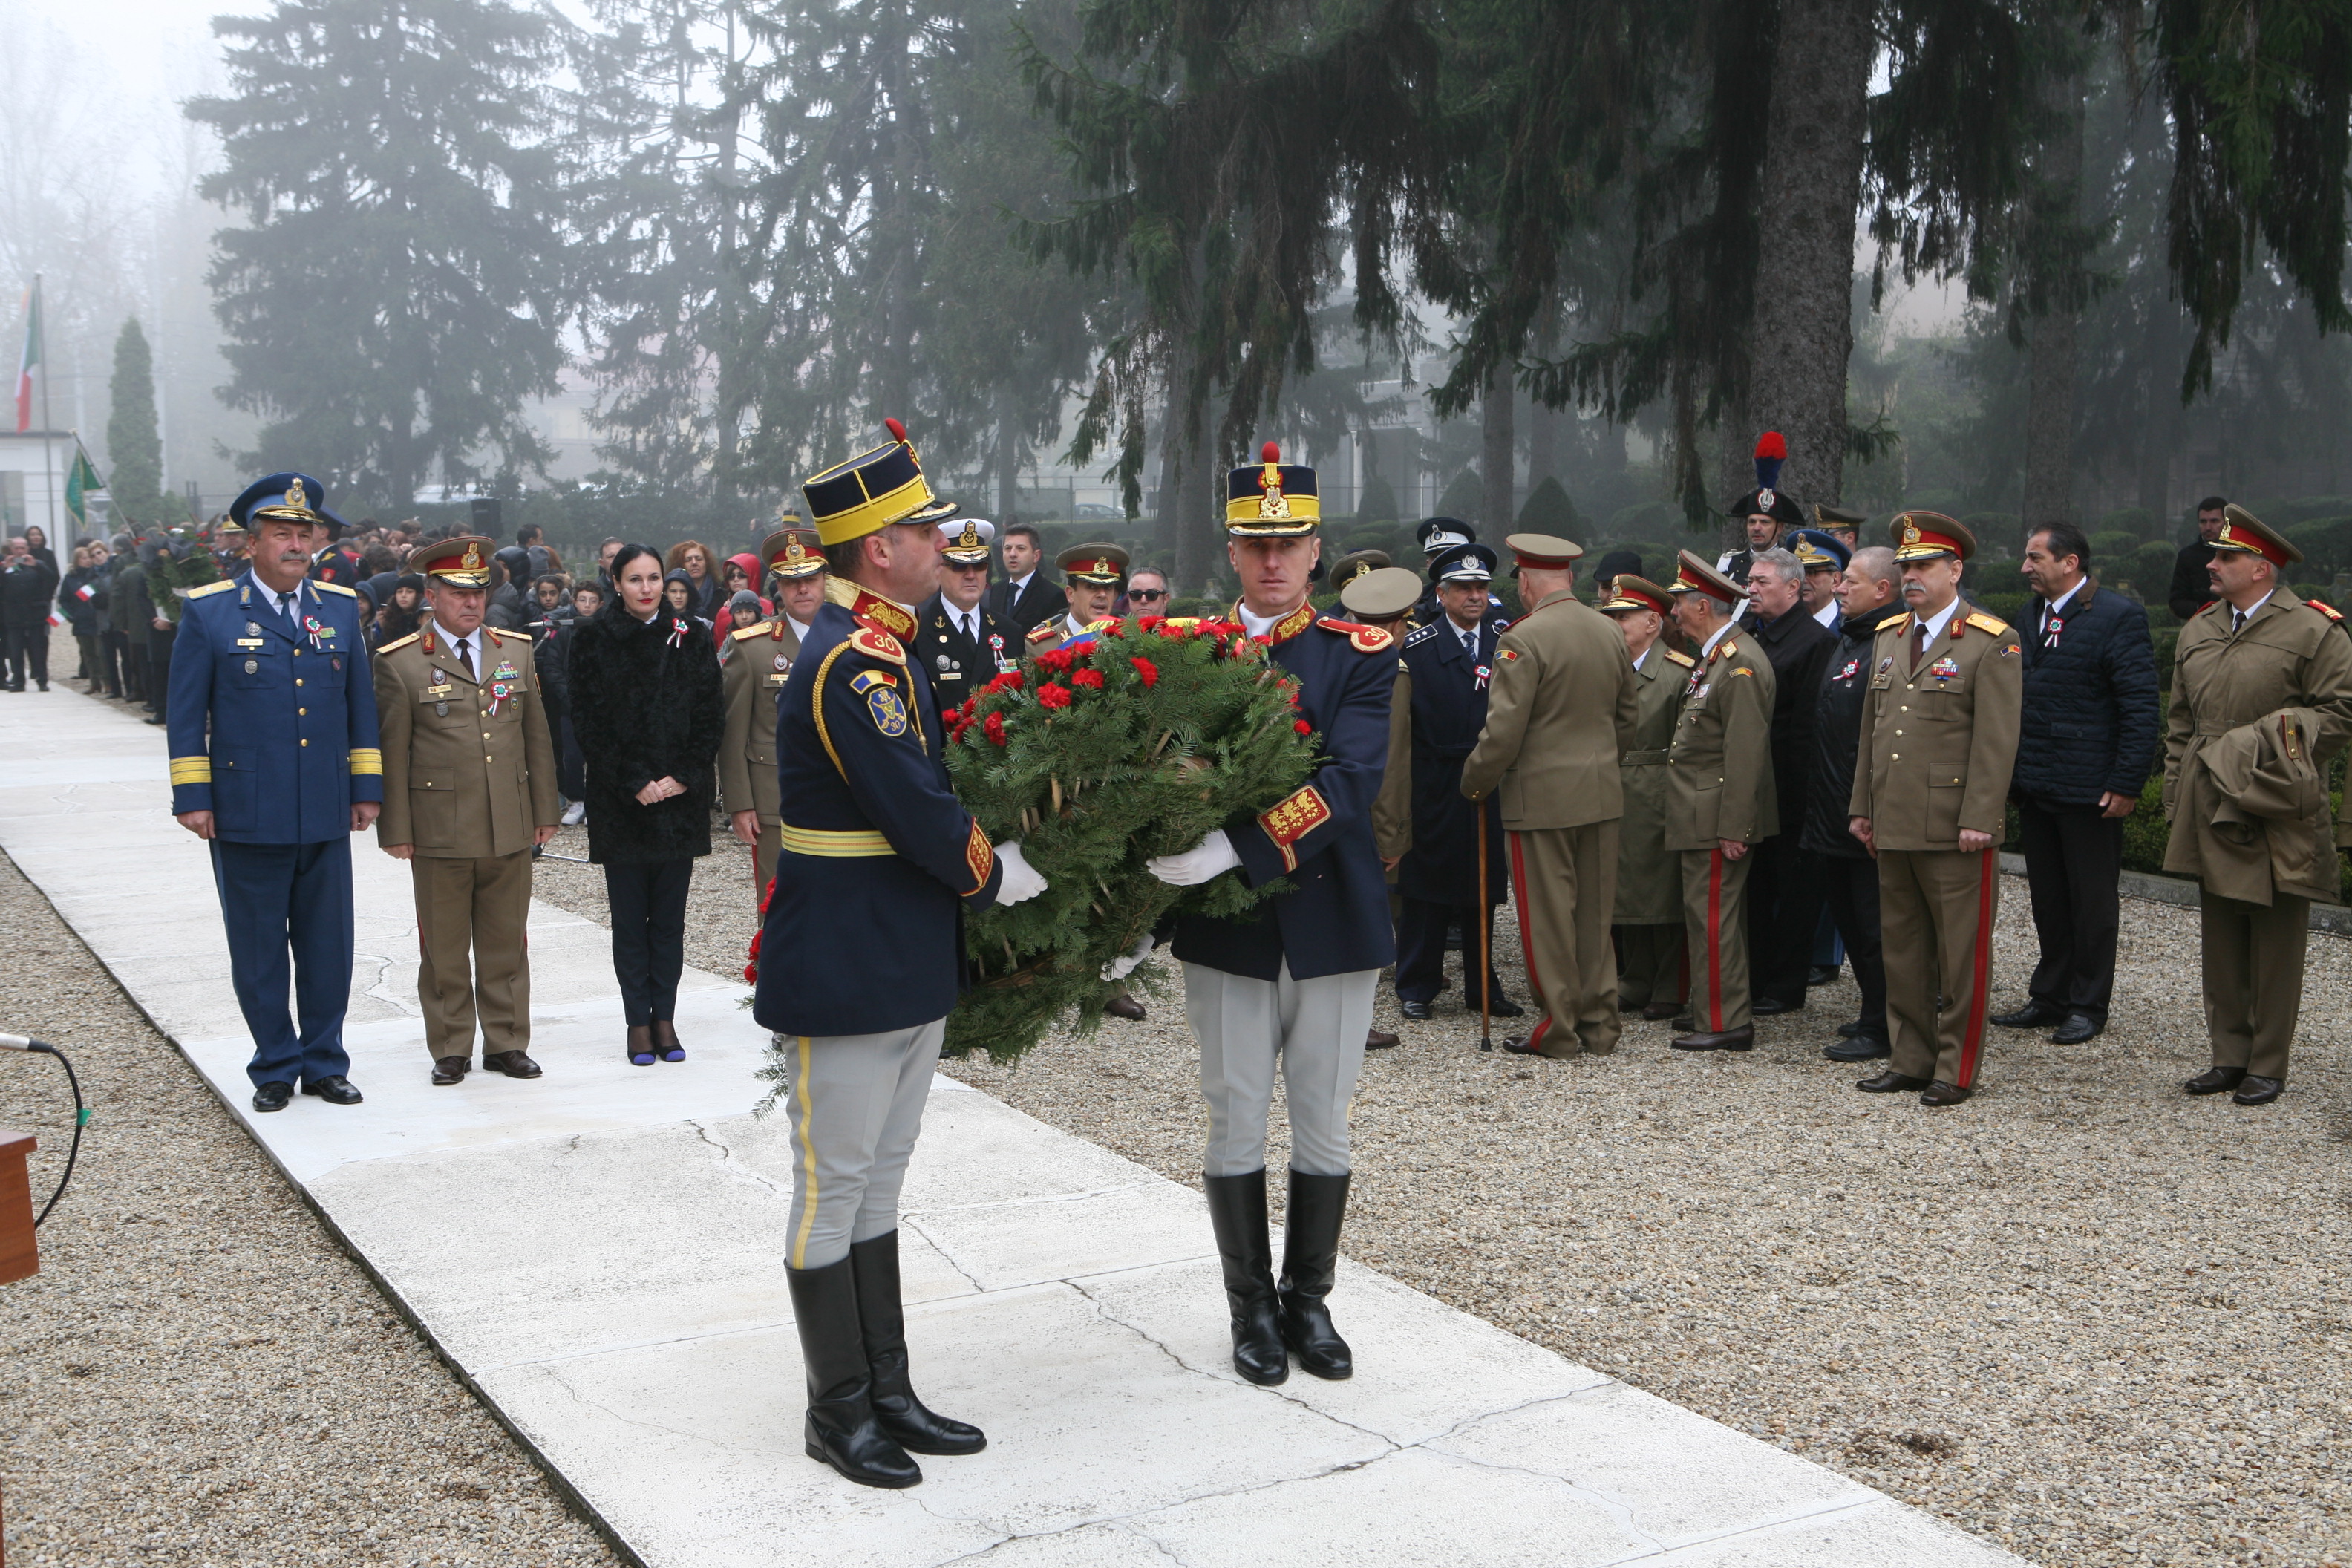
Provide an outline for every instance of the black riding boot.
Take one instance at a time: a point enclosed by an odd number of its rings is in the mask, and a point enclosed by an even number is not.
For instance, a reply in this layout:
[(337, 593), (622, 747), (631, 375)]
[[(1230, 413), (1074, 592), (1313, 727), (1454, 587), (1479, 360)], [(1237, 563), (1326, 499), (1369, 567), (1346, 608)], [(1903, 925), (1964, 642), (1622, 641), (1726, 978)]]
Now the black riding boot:
[(1266, 1217), (1265, 1172), (1262, 1169), (1243, 1175), (1203, 1178), (1229, 1304), (1235, 1370), (1246, 1380), (1262, 1386), (1286, 1382), (1289, 1363), (1282, 1341)]
[(925, 1406), (912, 1390), (904, 1333), (897, 1230), (880, 1237), (852, 1244), (850, 1255), (865, 1352), (871, 1374), (871, 1401), (881, 1433), (911, 1453), (948, 1456), (975, 1454), (986, 1447), (985, 1436), (975, 1426), (938, 1415)]
[(915, 1485), (922, 1479), (919, 1467), (878, 1426), (870, 1394), (871, 1379), (862, 1335), (851, 1260), (809, 1269), (786, 1269), (806, 1372), (809, 1402), (804, 1428), (805, 1452), (856, 1483), (898, 1489)]
[(1309, 1373), (1328, 1380), (1347, 1380), (1352, 1373), (1351, 1350), (1332, 1323), (1325, 1302), (1334, 1279), (1349, 1176), (1312, 1175), (1290, 1170), (1285, 1255), (1279, 1290), (1282, 1339)]

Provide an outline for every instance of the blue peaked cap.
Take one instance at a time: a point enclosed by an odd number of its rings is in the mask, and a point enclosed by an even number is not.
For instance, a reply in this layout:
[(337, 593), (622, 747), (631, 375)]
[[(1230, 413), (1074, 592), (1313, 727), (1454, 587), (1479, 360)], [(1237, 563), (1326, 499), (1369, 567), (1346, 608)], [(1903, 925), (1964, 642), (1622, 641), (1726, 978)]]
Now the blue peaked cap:
[(301, 521), (340, 529), (340, 525), (322, 507), (325, 487), (312, 477), (296, 472), (283, 472), (255, 481), (232, 502), (228, 510), (231, 521), (250, 531), (255, 512), (264, 510), (297, 511), (306, 514)]

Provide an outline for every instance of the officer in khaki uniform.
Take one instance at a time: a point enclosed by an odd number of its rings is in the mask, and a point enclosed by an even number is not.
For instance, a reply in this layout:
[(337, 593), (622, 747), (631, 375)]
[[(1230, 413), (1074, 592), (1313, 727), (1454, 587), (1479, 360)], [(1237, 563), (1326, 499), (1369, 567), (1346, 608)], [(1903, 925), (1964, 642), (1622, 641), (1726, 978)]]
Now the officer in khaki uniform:
[(1612, 927), (1620, 955), (1620, 1007), (1654, 1021), (1679, 1015), (1684, 996), (1685, 924), (1679, 858), (1665, 848), (1668, 756), (1681, 709), (1684, 689), (1696, 661), (1665, 646), (1660, 635), (1675, 606), (1667, 590), (1633, 574), (1620, 574), (1600, 608), (1620, 625), (1633, 671), (1636, 697), (1634, 735), (1619, 758), (1625, 809), (1620, 826), (1619, 872)]
[(1877, 858), (1891, 1052), (1887, 1070), (1856, 1085), (1866, 1092), (1919, 1091), (1922, 1105), (1958, 1105), (1973, 1092), (1989, 1005), (1990, 957), (1999, 892), (1998, 854), (2020, 730), (2023, 663), (2019, 636), (1999, 618), (1970, 609), (1958, 593), (1963, 564), (1977, 548), (1971, 532), (1956, 521), (1930, 511), (1896, 514), (1890, 526), (1907, 611), (1882, 621), (1874, 641), (1853, 789), (1849, 802), (1850, 829)]
[(1638, 709), (1633, 673), (1619, 630), (1573, 594), (1574, 564), (1581, 547), (1555, 536), (1524, 533), (1506, 536), (1525, 613), (1497, 640), (1484, 732), (1462, 768), (1461, 793), (1475, 801), (1497, 789), (1531, 989), (1544, 1015), (1528, 1036), (1507, 1038), (1506, 1050), (1562, 1058), (1613, 1052), (1621, 1033), (1610, 925), (1615, 904), (1620, 817), (1624, 810), (1619, 760), (1633, 736)]
[(421, 631), (379, 647), (373, 666), (384, 764), (384, 806), (376, 825), (380, 847), (411, 865), (422, 953), (418, 986), (436, 1085), (459, 1084), (470, 1068), (478, 1011), (484, 1041), (483, 1068), (526, 1079), (541, 1074), (527, 1053), (530, 1028), (526, 926), (532, 879), (531, 849), (555, 836), (559, 816), (554, 754), (527, 634), (483, 626), (494, 540), (460, 536), (427, 545), (411, 557), (410, 569), (425, 575), (430, 616)]
[[(800, 635), (782, 602), (768, 621), (733, 630), (719, 651), (727, 719), (716, 765), (720, 800), (739, 838), (752, 845), (755, 898), (763, 896), (782, 841), (776, 746), (776, 701), (800, 648)], [(785, 528), (769, 535), (759, 552), (765, 574), (787, 584), (822, 578), (826, 565), (814, 534)]]
[(1667, 752), (1665, 849), (1678, 855), (1690, 982), (1689, 1028), (1669, 1042), (1675, 1050), (1753, 1049), (1745, 900), (1753, 846), (1779, 831), (1778, 804), (1769, 746), (1776, 679), (1769, 660), (1738, 628), (1734, 617), (1747, 597), (1739, 584), (1685, 550), (1672, 587), (1677, 625), (1699, 653), (1679, 692), (1677, 722)]
[(1049, 618), (1029, 631), (1025, 645), (1028, 653), (1043, 652), (1083, 633), (1095, 622), (1110, 616), (1128, 572), (1129, 554), (1124, 547), (1108, 542), (1076, 545), (1063, 551), (1055, 562), (1064, 575), (1068, 607), (1064, 615)]
[(2283, 1091), (2300, 1005), (2311, 900), (2339, 900), (2336, 855), (2311, 854), (2300, 874), (2283, 871), (2274, 865), (2285, 826), (2237, 812), (2206, 763), (2223, 736), (2288, 709), (2307, 709), (2313, 721), (2309, 743), (2325, 790), (2326, 762), (2352, 733), (2352, 642), (2333, 633), (2341, 617), (2332, 609), (2297, 598), (2279, 578), (2284, 566), (2302, 559), (2297, 548), (2239, 507), (2230, 505), (2207, 568), (2216, 596), (2179, 633), (2168, 712), (2164, 797), (2170, 830), (2164, 869), (2197, 877), (2200, 884), (2203, 988), (2214, 1066), (2183, 1086), (2193, 1096), (2231, 1092), (2240, 1105), (2268, 1104)]

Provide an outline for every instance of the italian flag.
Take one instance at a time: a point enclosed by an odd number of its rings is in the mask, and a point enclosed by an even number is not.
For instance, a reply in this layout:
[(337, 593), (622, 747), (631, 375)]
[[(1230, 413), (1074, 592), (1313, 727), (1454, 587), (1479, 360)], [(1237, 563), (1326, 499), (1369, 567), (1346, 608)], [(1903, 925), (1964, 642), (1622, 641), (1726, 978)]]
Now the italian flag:
[(33, 370), (40, 362), (39, 292), (37, 283), (25, 292), (23, 308), (26, 320), (26, 331), (16, 388), (16, 430), (24, 433), (31, 428), (33, 400)]

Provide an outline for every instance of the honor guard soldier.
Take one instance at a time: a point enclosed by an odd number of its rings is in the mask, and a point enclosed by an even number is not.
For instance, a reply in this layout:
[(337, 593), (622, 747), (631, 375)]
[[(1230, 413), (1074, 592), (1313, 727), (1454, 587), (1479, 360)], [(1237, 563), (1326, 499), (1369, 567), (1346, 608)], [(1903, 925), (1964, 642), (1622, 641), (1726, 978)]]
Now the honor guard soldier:
[[(1742, 521), (1746, 542), (1742, 549), (1722, 554), (1714, 570), (1744, 588), (1750, 565), (1756, 554), (1776, 547), (1786, 530), (1803, 526), (1806, 518), (1795, 500), (1777, 488), (1787, 453), (1785, 441), (1779, 432), (1768, 431), (1759, 438), (1753, 458), (1758, 487), (1730, 505), (1727, 515)], [(1735, 610), (1744, 615), (1748, 608), (1744, 600)]]
[(533, 879), (531, 849), (555, 837), (560, 814), (552, 740), (527, 634), (484, 626), (495, 540), (464, 535), (426, 545), (411, 556), (409, 568), (425, 578), (427, 617), (421, 630), (379, 647), (373, 668), (384, 770), (385, 805), (377, 826), (379, 845), (411, 867), (422, 958), (417, 983), (435, 1085), (460, 1084), (470, 1069), (478, 1014), (486, 1070), (531, 1079), (542, 1072), (528, 1055), (530, 1028), (526, 928)]
[(914, 644), (918, 664), (931, 679), (941, 709), (957, 707), (997, 674), (1015, 667), (1022, 643), (986, 606), (993, 523), (975, 517), (938, 522), (943, 542), (940, 589), (917, 607), (919, 626)]
[(1957, 1105), (1972, 1094), (1989, 1007), (1990, 957), (1999, 892), (1998, 847), (2003, 835), (2022, 702), (2022, 658), (2017, 633), (1995, 616), (1971, 610), (1958, 595), (1962, 571), (1977, 544), (1966, 527), (1938, 513), (1898, 513), (1890, 526), (1907, 611), (1882, 622), (1874, 640), (1861, 744), (1849, 810), (1851, 830), (1876, 857), (1891, 1054), (1887, 1070), (1857, 1085), (1868, 1093), (1920, 1090), (1923, 1105)]
[(1500, 824), (1508, 832), (1509, 858), (1530, 982), (1544, 1015), (1528, 1036), (1506, 1039), (1507, 1051), (1557, 1058), (1611, 1054), (1618, 1042), (1617, 973), (1608, 932), (1615, 900), (1622, 795), (1619, 759), (1630, 744), (1638, 710), (1633, 677), (1619, 631), (1572, 592), (1579, 545), (1553, 535), (1507, 535), (1525, 613), (1498, 641), (1492, 693), (1483, 734), (1464, 767), (1459, 788), (1473, 800), (1499, 790)]
[[(1182, 919), (1173, 946), (1184, 970), (1187, 1015), (1202, 1047), (1202, 1084), (1212, 1119), (1204, 1182), (1223, 1270), (1238, 1373), (1253, 1384), (1277, 1384), (1288, 1376), (1287, 1348), (1311, 1375), (1336, 1380), (1351, 1374), (1351, 1354), (1328, 1313), (1350, 1173), (1347, 1115), (1370, 1029), (1379, 973), (1395, 957), (1386, 889), (1370, 819), (1385, 771), (1397, 642), (1384, 630), (1316, 613), (1308, 595), (1319, 552), (1319, 500), (1312, 468), (1283, 464), (1270, 441), (1260, 463), (1230, 472), (1226, 510), (1229, 559), (1243, 587), (1231, 616), (1297, 684), (1297, 710), (1319, 739), (1318, 764), (1308, 783), (1260, 816), (1234, 820), (1187, 852), (1149, 860), (1150, 873), (1173, 886), (1194, 886), (1235, 867), (1250, 887), (1285, 878), (1291, 887), (1238, 920)], [(1286, 1252), (1280, 1282), (1273, 1276), (1266, 1218), (1265, 1153), (1266, 1121), (1277, 1063), (1284, 1077), (1292, 1138)]]
[(733, 630), (719, 651), (727, 719), (717, 769), (721, 805), (738, 839), (751, 847), (755, 898), (762, 895), (772, 876), (780, 840), (776, 742), (777, 703), (817, 605), (826, 564), (814, 533), (785, 528), (767, 536), (760, 550), (764, 579), (778, 584), (775, 616), (756, 625)]
[(1772, 666), (1736, 625), (1734, 615), (1746, 599), (1738, 585), (1687, 551), (1682, 551), (1674, 585), (1676, 624), (1698, 654), (1681, 691), (1677, 724), (1669, 746), (1665, 847), (1678, 856), (1690, 975), (1690, 1028), (1669, 1042), (1675, 1050), (1753, 1049), (1746, 907), (1748, 876), (1754, 845), (1779, 831), (1779, 812), (1770, 757), (1770, 721), (1776, 698)]
[[(1489, 612), (1489, 587), (1496, 556), (1486, 544), (1467, 543), (1452, 548), (1431, 563), (1439, 595), (1441, 619), (1409, 633), (1402, 645), (1412, 732), (1412, 845), (1397, 869), (1398, 918), (1395, 987), (1403, 1017), (1419, 1021), (1433, 1017), (1434, 998), (1446, 988), (1444, 966), (1448, 925), (1461, 922), (1465, 1005), (1475, 1008), (1483, 984), (1489, 1013), (1507, 1018), (1524, 1016), (1492, 970), (1491, 931), (1494, 907), (1508, 895), (1502, 823), (1462, 795), (1463, 766), (1486, 726), (1497, 640), (1512, 623)], [(1483, 830), (1489, 869), (1483, 905), (1477, 870)], [(1488, 954), (1485, 981), (1475, 977), (1480, 952)]]
[(1026, 647), (1030, 652), (1043, 651), (1084, 634), (1097, 622), (1111, 616), (1129, 563), (1129, 552), (1116, 543), (1094, 542), (1069, 547), (1057, 557), (1057, 565), (1064, 574), (1067, 605), (1066, 613), (1040, 623), (1027, 635)]
[(1611, 595), (1598, 607), (1618, 624), (1634, 677), (1636, 712), (1632, 736), (1618, 759), (1624, 809), (1619, 829), (1619, 862), (1612, 922), (1620, 955), (1619, 1006), (1653, 1021), (1679, 1016), (1684, 999), (1685, 920), (1679, 856), (1665, 847), (1668, 755), (1694, 660), (1664, 645), (1661, 634), (1675, 607), (1668, 591), (1630, 572), (1616, 575)]
[[(256, 482), (232, 503), (231, 515), (251, 539), (249, 570), (190, 591), (172, 665), (166, 706), (173, 811), (180, 823), (208, 842), (227, 936), (233, 985), (257, 1049), (248, 1068), (256, 1111), (282, 1110), (297, 1088), (335, 1105), (359, 1104), (342, 1038), (355, 945), (349, 837), (375, 820), (384, 793), (376, 709), (357, 597), (348, 589), (308, 580), (310, 554), (323, 532), (318, 480), (287, 472)], [(289, 958), (299, 1025), (289, 1014)]]
[(802, 489), (829, 563), (824, 598), (787, 679), (777, 720), (782, 844), (760, 945), (781, 959), (760, 968), (754, 1016), (782, 1048), (794, 1158), (787, 1273), (806, 1373), (805, 1452), (858, 1484), (900, 1489), (922, 1479), (908, 1453), (968, 1454), (985, 1446), (977, 1428), (930, 1413), (911, 1390), (899, 1288), (897, 1205), (950, 1012), (964, 980), (962, 914), (1032, 897), (1045, 886), (1013, 844), (993, 846), (950, 791), (932, 684), (908, 667), (916, 604), (938, 584), (941, 536), (922, 511), (933, 500), (904, 431), (891, 420), (892, 441), (811, 477)]
[[(2325, 821), (2327, 761), (2352, 732), (2352, 644), (2336, 634), (2337, 612), (2295, 595), (2283, 581), (2284, 567), (2303, 559), (2297, 548), (2238, 505), (2228, 504), (2207, 567), (2213, 597), (2179, 633), (2167, 725), (2164, 800), (2170, 828), (2163, 868), (2200, 880), (2203, 993), (2214, 1065), (2183, 1086), (2192, 1096), (2231, 1092), (2240, 1105), (2268, 1104), (2283, 1093), (2301, 1000), (2311, 900), (2339, 901), (2339, 863)], [(2274, 803), (2254, 804), (2263, 785), (2297, 773), (2316, 774), (2304, 792), (2269, 792), (2312, 801), (2319, 818), (2290, 816)]]

